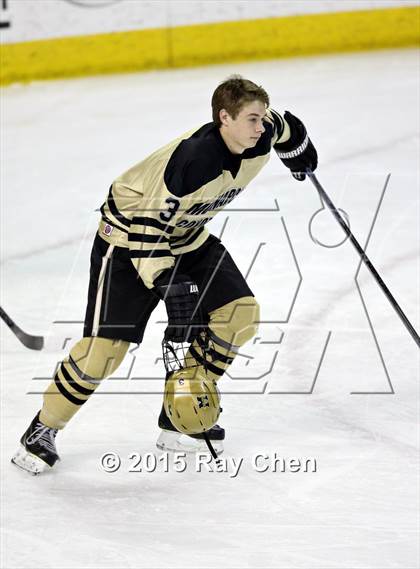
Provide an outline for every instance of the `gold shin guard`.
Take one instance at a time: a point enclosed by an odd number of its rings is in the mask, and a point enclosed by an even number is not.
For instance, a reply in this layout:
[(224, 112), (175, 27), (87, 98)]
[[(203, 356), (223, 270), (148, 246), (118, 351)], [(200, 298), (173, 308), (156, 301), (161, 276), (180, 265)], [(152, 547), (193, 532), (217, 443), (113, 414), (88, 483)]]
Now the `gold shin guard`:
[(41, 422), (51, 428), (62, 429), (77, 411), (88, 399), (104, 379), (113, 373), (123, 361), (129, 347), (129, 342), (97, 337), (84, 337), (71, 350), (69, 356), (61, 364), (52, 382), (44, 393), (44, 401), (40, 416)]
[(205, 362), (202, 350), (196, 341), (192, 343), (186, 357), (185, 366), (194, 365), (194, 361), (207, 366), (207, 374), (210, 379), (218, 380), (232, 363), (240, 347), (248, 341), (256, 334), (260, 317), (258, 304), (254, 297), (250, 296), (238, 299), (210, 312), (209, 328), (213, 346)]

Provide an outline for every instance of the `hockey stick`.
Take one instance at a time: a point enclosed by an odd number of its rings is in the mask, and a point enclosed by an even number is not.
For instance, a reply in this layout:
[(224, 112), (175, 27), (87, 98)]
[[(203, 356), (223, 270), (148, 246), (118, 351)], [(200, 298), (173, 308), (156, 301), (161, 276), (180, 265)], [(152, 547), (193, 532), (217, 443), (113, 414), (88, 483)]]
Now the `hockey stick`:
[(389, 301), (397, 313), (418, 347), (420, 347), (420, 338), (416, 331), (397, 302), (396, 300), (372, 264), (367, 255), (352, 233), (349, 227), (334, 205), (315, 175), (309, 168), (306, 173), (318, 192), (321, 198), (325, 203), (348, 237), (364, 263), (371, 273)]
[(21, 342), (25, 346), (30, 349), (37, 350), (42, 350), (44, 343), (44, 337), (40, 336), (31, 335), (26, 333), (19, 327), (13, 321), (0, 306), (0, 317), (7, 325)]

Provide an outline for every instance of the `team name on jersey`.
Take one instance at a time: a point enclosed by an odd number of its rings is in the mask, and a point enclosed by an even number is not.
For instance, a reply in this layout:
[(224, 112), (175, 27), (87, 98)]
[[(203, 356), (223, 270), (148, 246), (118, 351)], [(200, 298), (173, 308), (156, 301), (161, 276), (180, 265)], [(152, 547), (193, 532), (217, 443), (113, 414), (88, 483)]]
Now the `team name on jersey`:
[(204, 218), (199, 220), (191, 221), (186, 220), (182, 220), (177, 223), (176, 222), (176, 227), (189, 228), (197, 228), (204, 225), (213, 219), (211, 217), (209, 218)]
[(244, 188), (235, 188), (218, 197), (215, 201), (211, 202), (199, 203), (195, 204), (184, 213), (192, 215), (201, 215), (213, 210), (223, 207), (230, 203)]

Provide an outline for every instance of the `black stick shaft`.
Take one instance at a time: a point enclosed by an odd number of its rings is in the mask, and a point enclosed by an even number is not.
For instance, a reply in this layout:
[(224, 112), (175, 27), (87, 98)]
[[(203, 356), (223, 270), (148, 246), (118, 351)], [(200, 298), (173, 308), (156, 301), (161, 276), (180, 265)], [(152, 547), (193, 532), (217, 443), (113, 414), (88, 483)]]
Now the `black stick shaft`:
[(6, 323), (9, 328), (13, 329), (16, 325), (13, 321), (4, 310), (0, 306), (0, 316), (2, 320)]
[(336, 219), (350, 240), (364, 263), (371, 273), (389, 301), (397, 313), (418, 347), (420, 347), (420, 338), (416, 331), (410, 322), (394, 297), (373, 265), (372, 264), (367, 255), (352, 233), (349, 227), (334, 205), (315, 175), (312, 171), (307, 171), (307, 174), (313, 184), (319, 193), (322, 199)]

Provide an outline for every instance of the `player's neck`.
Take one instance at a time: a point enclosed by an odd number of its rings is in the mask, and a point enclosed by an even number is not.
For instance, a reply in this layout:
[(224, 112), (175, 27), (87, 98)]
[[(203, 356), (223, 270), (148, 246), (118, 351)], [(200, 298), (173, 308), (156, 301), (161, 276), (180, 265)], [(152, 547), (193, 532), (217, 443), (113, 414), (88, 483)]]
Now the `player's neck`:
[(223, 129), (219, 127), (219, 131), (222, 138), (229, 151), (233, 154), (237, 154), (235, 155), (241, 154), (244, 152), (245, 148), (244, 148), (233, 140), (231, 138), (227, 132)]

